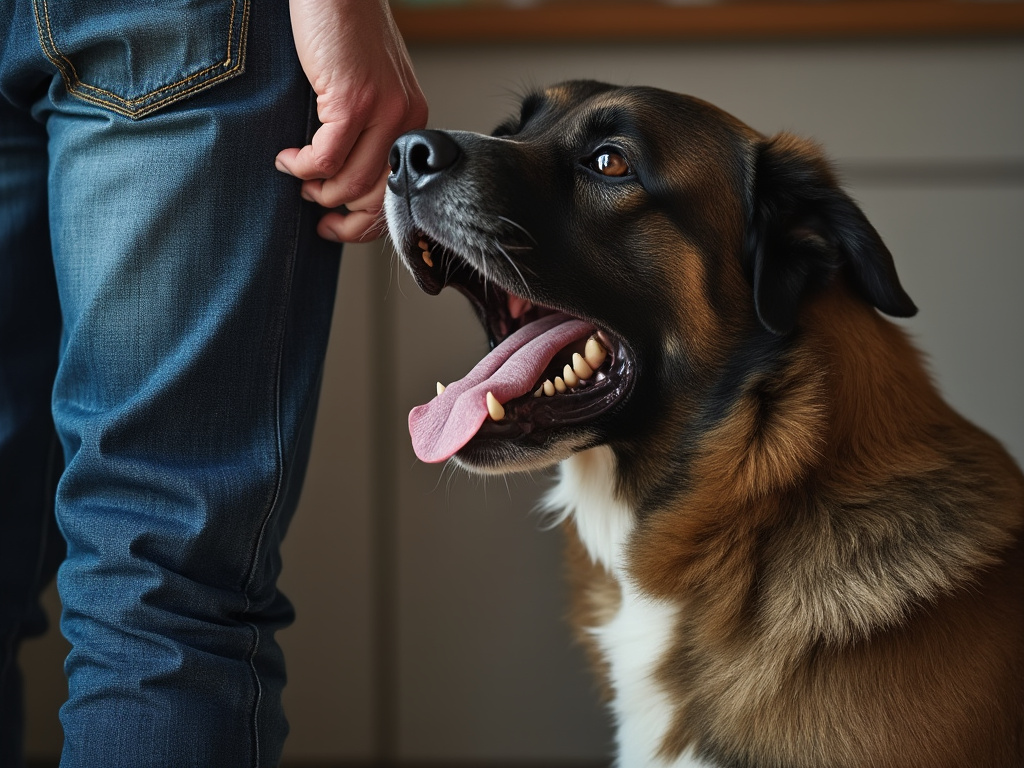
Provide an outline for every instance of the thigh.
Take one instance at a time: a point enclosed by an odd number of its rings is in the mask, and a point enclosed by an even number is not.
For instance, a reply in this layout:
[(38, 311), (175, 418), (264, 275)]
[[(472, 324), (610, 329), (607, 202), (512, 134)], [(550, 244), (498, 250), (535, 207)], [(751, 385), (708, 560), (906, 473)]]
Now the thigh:
[[(68, 463), (57, 494), (57, 516), (69, 547), (58, 581), (64, 606), (62, 627), (73, 648), (67, 662), (71, 696), (63, 711), (66, 765), (258, 765), (275, 763), (286, 729), (278, 698), (285, 673), (272, 633), (290, 619), (290, 608), (276, 588), (278, 549), (302, 476), (337, 277), (336, 249), (315, 239), (316, 211), (300, 200), (297, 182), (275, 171), (273, 158), (282, 147), (302, 145), (311, 126), (312, 98), (292, 49), (286, 3), (248, 4), (225, 0), (202, 4), (198, 17), (176, 22), (147, 15), (152, 3), (104, 16), (50, 14), (42, 46), (59, 75), (37, 112), (45, 120), (50, 140), (50, 224), (64, 326), (52, 411)], [(210, 60), (232, 71), (216, 79), (200, 55), (176, 69), (172, 63), (219, 41), (225, 49)], [(132, 45), (143, 51), (146, 68), (130, 65)]]

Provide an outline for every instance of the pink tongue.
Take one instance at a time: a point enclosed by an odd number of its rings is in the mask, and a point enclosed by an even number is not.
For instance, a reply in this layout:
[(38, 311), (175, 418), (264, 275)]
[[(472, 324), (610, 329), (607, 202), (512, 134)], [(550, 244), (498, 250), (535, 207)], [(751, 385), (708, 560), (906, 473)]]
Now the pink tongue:
[(413, 408), (409, 415), (409, 427), (415, 454), (423, 461), (433, 463), (447, 460), (465, 445), (476, 433), (488, 416), (486, 397), (488, 391), (502, 404), (530, 392), (555, 354), (569, 344), (593, 332), (595, 326), (562, 314), (553, 314), (541, 318), (523, 327), (507, 338), (478, 363), (466, 377), (451, 384), (429, 403)]

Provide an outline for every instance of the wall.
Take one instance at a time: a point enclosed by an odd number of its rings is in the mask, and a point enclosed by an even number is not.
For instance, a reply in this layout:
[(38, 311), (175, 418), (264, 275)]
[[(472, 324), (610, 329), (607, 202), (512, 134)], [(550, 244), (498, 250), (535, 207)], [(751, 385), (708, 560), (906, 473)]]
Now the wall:
[[(409, 407), (432, 397), (435, 380), (449, 381), (464, 374), (484, 350), (484, 338), (459, 296), (424, 297), (381, 243), (348, 250), (310, 473), (302, 505), (287, 543), (283, 587), (298, 605), (298, 623), (280, 636), (291, 663), (286, 701), (294, 730), (286, 752), (292, 760), (370, 759), (376, 755), (441, 762), (600, 760), (608, 749), (608, 727), (564, 624), (558, 533), (545, 531), (532, 509), (548, 481), (545, 477), (483, 480), (415, 461), (403, 423)], [(818, 139), (838, 163), (851, 190), (893, 251), (903, 283), (922, 311), (906, 325), (928, 354), (937, 382), (957, 408), (1004, 441), (1019, 460), (1024, 461), (1024, 360), (1024, 253), (1024, 41), (892, 43), (439, 48), (415, 48), (412, 55), (431, 106), (431, 126), (487, 131), (515, 106), (515, 95), (533, 86), (578, 76), (662, 86), (711, 100), (764, 132), (789, 130)], [(59, 676), (60, 640), (50, 637), (27, 648), (33, 723), (28, 745), (36, 756), (59, 750), (59, 730), (52, 717), (63, 686)]]

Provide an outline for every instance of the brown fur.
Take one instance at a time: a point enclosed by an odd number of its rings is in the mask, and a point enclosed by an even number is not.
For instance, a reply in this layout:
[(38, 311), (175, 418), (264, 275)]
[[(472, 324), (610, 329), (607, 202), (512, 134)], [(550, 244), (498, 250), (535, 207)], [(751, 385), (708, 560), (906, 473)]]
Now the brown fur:
[[(823, 294), (806, 312), (804, 340), (783, 372), (767, 382), (753, 382), (722, 424), (703, 437), (692, 490), (671, 505), (643, 518), (629, 547), (629, 575), (648, 594), (679, 603), (682, 615), (676, 645), (666, 655), (659, 672), (665, 689), (677, 692), (677, 722), (662, 752), (676, 758), (694, 739), (727, 765), (872, 768), (1010, 767), (1024, 765), (1024, 555), (1019, 534), (1024, 506), (1024, 481), (1003, 448), (950, 409), (935, 392), (913, 348), (899, 329), (837, 287)], [(607, 573), (576, 555), (572, 582), (577, 593), (607, 586)], [(582, 620), (582, 626), (598, 626), (610, 617), (606, 605)]]

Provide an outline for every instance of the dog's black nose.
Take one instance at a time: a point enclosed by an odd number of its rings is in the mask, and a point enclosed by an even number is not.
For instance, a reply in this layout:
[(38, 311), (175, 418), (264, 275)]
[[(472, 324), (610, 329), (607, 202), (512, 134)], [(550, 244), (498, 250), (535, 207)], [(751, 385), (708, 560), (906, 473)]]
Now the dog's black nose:
[(459, 146), (446, 132), (433, 130), (418, 130), (404, 134), (395, 141), (389, 155), (390, 173), (388, 179), (388, 187), (396, 194), (405, 196), (410, 192), (420, 189), (439, 174), (454, 165), (460, 154)]

